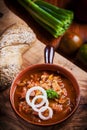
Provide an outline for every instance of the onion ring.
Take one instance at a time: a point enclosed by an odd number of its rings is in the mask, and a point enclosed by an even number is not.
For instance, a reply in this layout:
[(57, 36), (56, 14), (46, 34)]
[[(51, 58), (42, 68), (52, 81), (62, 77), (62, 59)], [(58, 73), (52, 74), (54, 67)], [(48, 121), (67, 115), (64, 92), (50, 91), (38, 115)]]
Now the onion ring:
[[(28, 105), (32, 107), (32, 102), (30, 100), (30, 95), (32, 91), (37, 90), (41, 91), (43, 95), (43, 96), (47, 98), (47, 93), (46, 92), (42, 87), (38, 86), (35, 86), (31, 88), (26, 92), (26, 97), (25, 98)], [(42, 101), (43, 103), (43, 100)]]
[[(46, 107), (47, 105), (48, 107), (49, 103), (46, 97), (41, 95), (37, 95), (39, 96), (34, 97), (32, 101), (32, 106), (33, 110), (39, 112), (39, 109), (41, 109), (37, 107), (40, 107), (45, 104)], [(37, 104), (35, 104), (35, 102), (38, 98), (42, 98), (43, 99), (41, 103)]]
[[(28, 105), (31, 106), (34, 111), (38, 112), (39, 117), (43, 120), (49, 120), (47, 119), (52, 118), (53, 114), (53, 110), (49, 107), (48, 107), (49, 103), (47, 97), (47, 93), (46, 92), (42, 87), (38, 86), (35, 86), (29, 89), (28, 90), (26, 93), (26, 97), (25, 98)], [(33, 90), (38, 90), (42, 92), (42, 95), (38, 95), (33, 98), (31, 102), (30, 99), (31, 92), (35, 91)], [(48, 109), (49, 111), (48, 116), (46, 116), (42, 115), (42, 112), (46, 111)], [(35, 104), (36, 100), (38, 99), (41, 98), (42, 100), (39, 104)]]
[[(39, 109), (39, 113), (38, 113), (40, 118), (43, 120), (47, 120), (51, 118), (52, 118), (53, 112), (53, 111), (50, 107), (46, 106), (44, 106)], [(49, 112), (49, 115), (47, 116), (42, 115), (42, 112), (46, 111), (48, 108)]]

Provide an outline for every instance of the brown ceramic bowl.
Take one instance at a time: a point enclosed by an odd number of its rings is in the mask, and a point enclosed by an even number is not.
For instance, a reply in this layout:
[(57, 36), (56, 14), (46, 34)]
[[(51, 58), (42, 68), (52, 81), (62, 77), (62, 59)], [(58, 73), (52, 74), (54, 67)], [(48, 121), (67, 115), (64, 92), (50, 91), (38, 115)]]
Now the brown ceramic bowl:
[[(24, 70), (20, 72), (13, 82), (11, 86), (10, 93), (10, 98), (11, 104), (13, 108), (17, 115), (23, 119), (25, 119), (23, 120), (34, 125), (45, 126), (49, 126), (61, 123), (62, 122), (69, 118), (76, 110), (78, 106), (80, 99), (80, 93), (79, 86), (76, 80), (76, 79), (71, 72), (64, 68), (58, 65), (48, 63), (44, 64), (46, 63), (42, 64), (40, 64), (32, 65), (28, 67)], [(73, 85), (76, 96), (75, 102), (76, 102), (74, 107), (72, 111), (65, 117), (61, 120), (55, 122), (43, 124), (44, 123), (39, 124), (41, 123), (35, 123), (29, 120), (28, 120), (19, 113), (16, 109), (14, 101), (14, 96), (15, 90), (17, 86), (18, 81), (21, 81), (19, 80), (25, 76), (25, 75), (35, 71), (37, 70), (48, 71), (48, 70), (50, 71), (59, 72), (65, 76), (70, 80)]]

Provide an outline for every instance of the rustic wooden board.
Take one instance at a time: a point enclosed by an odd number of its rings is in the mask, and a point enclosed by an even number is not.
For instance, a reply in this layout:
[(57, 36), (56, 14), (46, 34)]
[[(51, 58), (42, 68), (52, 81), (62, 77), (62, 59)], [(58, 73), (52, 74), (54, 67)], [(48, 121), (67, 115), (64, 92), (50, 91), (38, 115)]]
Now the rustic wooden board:
[[(87, 73), (81, 69), (65, 58), (59, 54), (57, 53), (55, 53), (54, 62), (54, 64), (60, 65), (72, 72), (75, 76), (79, 84), (81, 92), (81, 98), (79, 106), (76, 112), (75, 113), (69, 120), (62, 124), (46, 128), (48, 130), (68, 130), (66, 129), (75, 130), (86, 130), (87, 128)], [(7, 88), (9, 89), (2, 91), (4, 92), (0, 92), (0, 130), (34, 130), (37, 128), (33, 125), (29, 124), (27, 124), (16, 115), (11, 106), (9, 98), (9, 94), (10, 88)], [(34, 64), (44, 63), (44, 52), (45, 44), (41, 42), (41, 41), (37, 39), (37, 42), (33, 44), (33, 45), (23, 56), (23, 69), (28, 66)], [(0, 33), (1, 35), (3, 31), (12, 24), (18, 22), (25, 22), (11, 12), (8, 8), (4, 5), (3, 0), (1, 0), (0, 3), (0, 12), (4, 13), (3, 17), (1, 18), (0, 19)], [(45, 128), (41, 127), (37, 127), (38, 130), (44, 130)], [(52, 0), (51, 2), (53, 2)]]
[[(71, 130), (86, 130), (87, 126), (87, 73), (76, 66), (69, 61), (67, 60), (59, 54), (55, 53), (54, 64), (60, 65), (64, 67), (73, 73), (78, 81), (80, 87), (81, 93), (81, 100), (78, 109), (73, 116), (73, 117), (68, 120), (68, 121), (61, 125), (51, 126), (53, 127), (47, 127), (47, 130), (51, 130), (52, 129), (57, 130), (55, 129), (63, 130), (61, 129), (65, 130), (69, 128)], [(16, 130), (34, 130), (35, 128), (35, 126), (30, 124), (27, 124), (18, 117), (17, 116), (13, 110), (11, 106), (9, 98), (9, 94), (10, 88), (8, 88), (8, 89), (2, 92), (0, 92), (0, 130), (6, 130), (4, 129), (11, 130), (9, 129)], [(23, 68), (24, 68), (33, 64), (45, 63), (44, 62), (44, 51), (45, 45), (39, 41), (37, 39), (37, 41), (23, 56), (23, 62), (24, 60)], [(40, 127), (36, 127), (39, 129), (37, 130), (42, 130), (45, 128)]]

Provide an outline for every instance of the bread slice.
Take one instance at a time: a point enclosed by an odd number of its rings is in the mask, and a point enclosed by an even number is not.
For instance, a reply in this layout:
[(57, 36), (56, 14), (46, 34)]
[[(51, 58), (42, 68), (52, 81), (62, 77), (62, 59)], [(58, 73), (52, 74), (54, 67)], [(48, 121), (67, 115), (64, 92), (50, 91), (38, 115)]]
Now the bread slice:
[(1, 36), (0, 41), (0, 90), (4, 89), (6, 87), (10, 86), (13, 80), (16, 76), (22, 69), (23, 60), (22, 56), (25, 51), (27, 51), (36, 40), (36, 36), (34, 32), (32, 31), (33, 30), (26, 25), (16, 24), (14, 25), (13, 25), (5, 31), (3, 35)]
[(19, 43), (23, 44), (26, 44), (31, 45), (34, 41), (35, 43), (36, 37), (36, 36), (32, 29), (26, 24), (18, 24), (18, 23), (13, 25), (9, 28), (8, 28), (0, 38), (0, 49), (7, 46), (21, 44)]
[(0, 54), (1, 54), (0, 59), (1, 63), (0, 61), (0, 73), (1, 77), (0, 86), (4, 86), (10, 84), (11, 84), (11, 83), (15, 77), (20, 71), (22, 68), (23, 61), (22, 58), (23, 53), (27, 50), (28, 50), (28, 45), (20, 45), (22, 44), (19, 45), (9, 46), (2, 48)]

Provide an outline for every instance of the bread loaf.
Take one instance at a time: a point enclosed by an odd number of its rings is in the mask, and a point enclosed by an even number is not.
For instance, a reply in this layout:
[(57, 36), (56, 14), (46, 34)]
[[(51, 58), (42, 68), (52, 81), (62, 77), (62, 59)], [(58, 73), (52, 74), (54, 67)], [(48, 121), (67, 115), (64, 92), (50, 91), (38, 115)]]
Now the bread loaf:
[(0, 62), (1, 60), (0, 65), (0, 90), (4, 88), (5, 87), (6, 87), (10, 86), (13, 80), (20, 71), (22, 68), (23, 61), (22, 57), (23, 53), (29, 49), (32, 44), (36, 41), (36, 36), (32, 30), (26, 25), (21, 25), (17, 24), (12, 26), (8, 29), (7, 29), (1, 37), (0, 40), (0, 46), (1, 44), (0, 51)]
[(34, 41), (35, 43), (36, 37), (36, 36), (32, 29), (25, 24), (18, 24), (18, 23), (13, 25), (9, 28), (8, 28), (0, 38), (0, 49), (7, 46), (12, 45), (21, 44), (19, 43), (23, 44), (26, 44), (31, 45)]

